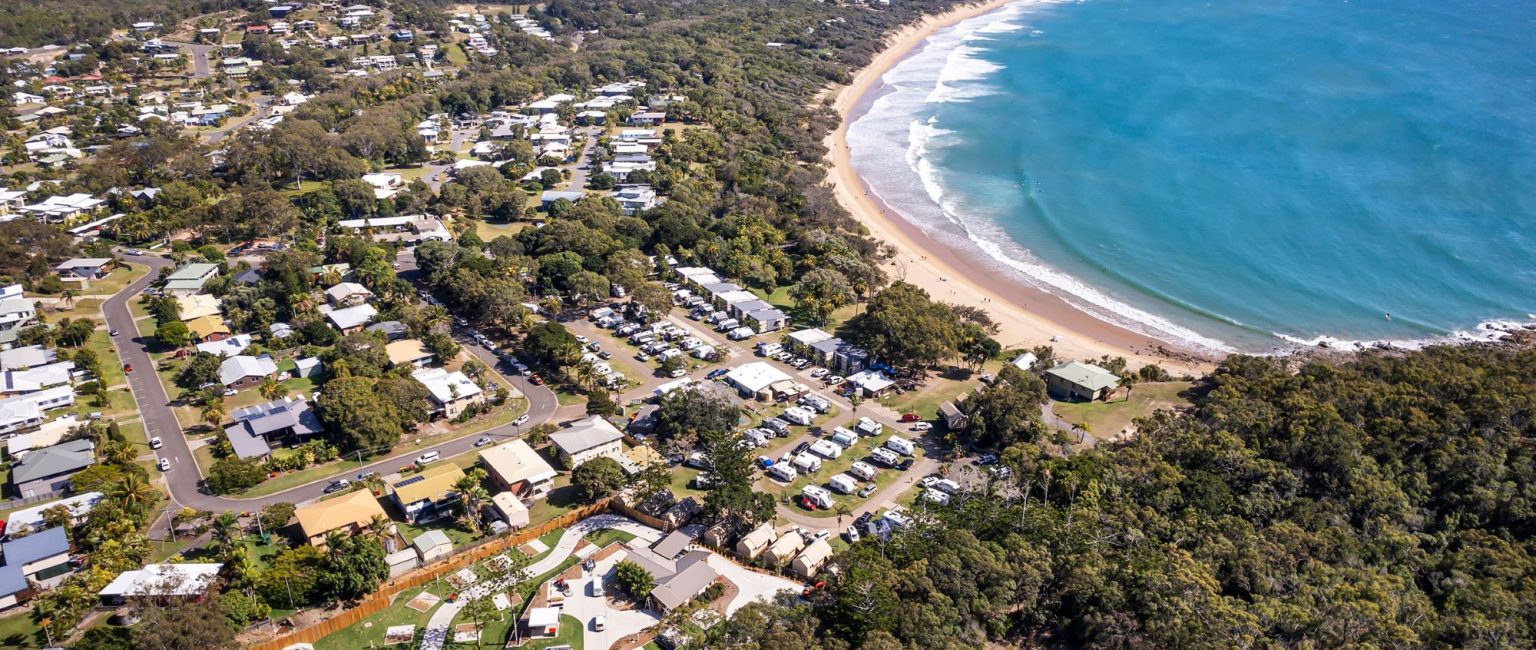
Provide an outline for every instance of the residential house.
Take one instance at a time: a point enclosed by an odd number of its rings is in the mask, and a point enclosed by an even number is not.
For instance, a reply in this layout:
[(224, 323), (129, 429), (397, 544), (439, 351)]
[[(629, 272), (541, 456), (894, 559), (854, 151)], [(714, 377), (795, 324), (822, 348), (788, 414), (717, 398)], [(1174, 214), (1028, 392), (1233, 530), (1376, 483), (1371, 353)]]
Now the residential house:
[(411, 376), (428, 389), (435, 405), (435, 412), (448, 419), (456, 418), (471, 405), (481, 403), (484, 399), (484, 391), (460, 371), (449, 372), (441, 368), (419, 370)]
[(608, 421), (599, 416), (592, 416), (571, 423), (566, 427), (550, 434), (550, 440), (554, 443), (561, 461), (569, 469), (574, 470), (582, 464), (596, 458), (605, 457), (617, 460), (622, 453), (622, 433)]
[(645, 185), (637, 185), (633, 186), (627, 186), (616, 189), (612, 195), (613, 200), (617, 200), (625, 215), (634, 215), (653, 208), (659, 203), (655, 190)]
[(0, 373), (0, 395), (22, 395), (35, 393), (55, 387), (73, 385), (75, 374), (75, 364), (71, 361), (62, 361), (21, 369), (7, 369)]
[(237, 456), (243, 459), (261, 458), (270, 454), (272, 441), (297, 440), (324, 433), (324, 427), (308, 402), (301, 398), (286, 398), (235, 410), (232, 416), (236, 423), (225, 428), (225, 434)]
[(72, 386), (64, 385), (15, 396), (0, 401), (0, 434), (11, 434), (40, 426), (44, 423), (43, 413), (49, 410), (66, 407), (74, 404), (74, 390)]
[[(295, 513), (300, 531), (312, 546), (325, 546), (327, 535), (333, 531), (340, 531), (348, 536), (369, 530), (375, 517), (389, 523), (389, 517), (369, 490), (356, 490), (343, 496), (296, 508)], [(392, 522), (384, 525), (392, 527)]]
[(1108, 370), (1095, 365), (1077, 362), (1070, 362), (1052, 368), (1044, 373), (1048, 392), (1053, 398), (1072, 401), (1090, 401), (1106, 399), (1119, 386), (1119, 378)]
[(31, 450), (12, 466), (11, 481), (15, 489), (14, 493), (23, 498), (41, 497), (69, 490), (71, 476), (95, 463), (94, 454), (95, 443), (87, 439), (78, 439), (49, 447)]
[(54, 586), (73, 570), (68, 561), (70, 548), (65, 527), (55, 527), (40, 532), (13, 539), (0, 546), (0, 553), (3, 557), (4, 565), (0, 567), (0, 610), (7, 609), (18, 604), (34, 590)]
[(44, 512), (53, 508), (62, 506), (70, 514), (70, 526), (77, 526), (82, 524), (89, 513), (105, 496), (100, 492), (90, 492), (62, 499), (43, 503), (13, 511), (7, 516), (5, 531), (8, 536), (25, 535), (45, 528)]
[(423, 368), (432, 364), (434, 360), (434, 354), (424, 343), (416, 339), (404, 339), (388, 343), (385, 347), (385, 351), (391, 365), (396, 366), (409, 365), (418, 368)]
[(72, 258), (58, 265), (54, 268), (63, 279), (98, 279), (106, 276), (109, 271), (108, 266), (114, 262), (112, 258)]
[(13, 285), (4, 288), (4, 297), (0, 299), (0, 330), (16, 330), (33, 324), (36, 320), (36, 310), (34, 300), (21, 296), (21, 285)]
[(540, 199), (542, 208), (547, 210), (553, 204), (562, 199), (574, 203), (578, 202), (587, 196), (585, 192), (577, 190), (573, 191), (564, 191), (550, 190), (542, 192)]
[(481, 462), (492, 482), (504, 490), (523, 498), (535, 499), (545, 497), (552, 490), (557, 473), (525, 440), (516, 440), (485, 449), (480, 454)]
[(656, 611), (664, 614), (685, 605), (701, 594), (719, 578), (719, 573), (707, 563), (711, 554), (705, 550), (693, 550), (675, 560), (660, 556), (649, 548), (631, 546), (626, 559), (639, 565), (651, 575), (654, 584), (647, 602)]
[(325, 290), (327, 300), (333, 307), (342, 308), (359, 305), (367, 302), (373, 298), (374, 294), (363, 285), (353, 282), (341, 282)]
[(396, 341), (404, 339), (408, 336), (408, 327), (399, 321), (385, 321), (370, 325), (365, 328), (365, 332), (373, 333), (377, 332), (383, 335), (387, 341)]
[(212, 342), (219, 341), (232, 336), (232, 332), (222, 318), (217, 315), (210, 315), (189, 320), (185, 323), (193, 340), (199, 342)]
[(242, 354), (252, 343), (252, 337), (248, 334), (242, 334), (224, 338), (195, 344), (197, 351), (207, 353), (219, 357), (233, 357)]
[(138, 570), (127, 571), (120, 574), (97, 594), (105, 606), (118, 606), (124, 604), (129, 597), (159, 599), (174, 597), (183, 598), (204, 598), (216, 583), (222, 563), (189, 563), (185, 564), (152, 564)]
[(416, 523), (432, 519), (453, 509), (458, 497), (455, 485), (465, 474), (457, 465), (447, 462), (428, 466), (418, 473), (401, 476), (388, 483), (391, 498), (409, 522)]
[(184, 322), (207, 316), (221, 316), (221, 299), (215, 296), (204, 294), (192, 295), (180, 296), (176, 298), (178, 316)]
[(56, 362), (57, 354), (55, 350), (38, 344), (13, 348), (0, 351), (0, 369), (14, 370), (31, 368)]
[(945, 422), (948, 429), (952, 431), (961, 431), (968, 427), (969, 423), (968, 415), (958, 407), (956, 403), (951, 401), (947, 401), (938, 406), (938, 414)]
[(862, 372), (870, 364), (870, 356), (867, 351), (817, 328), (811, 328), (790, 333), (785, 340), (792, 352), (805, 358), (836, 373), (846, 375)]
[(175, 296), (189, 296), (201, 293), (205, 283), (219, 273), (219, 266), (211, 263), (191, 263), (181, 266), (165, 278), (164, 292), (168, 295)]
[(343, 334), (348, 334), (360, 331), (379, 313), (371, 304), (362, 304), (341, 309), (333, 309), (328, 305), (322, 306), (320, 310), (334, 327)]
[[(402, 175), (393, 173), (371, 173), (362, 175), (362, 180), (373, 188), (375, 199), (387, 199), (392, 197), (402, 189)], [(386, 57), (393, 63), (394, 57)]]
[(1032, 371), (1038, 362), (1038, 357), (1034, 354), (1030, 352), (1024, 352), (1010, 362), (1014, 366), (1026, 372)]
[(259, 356), (239, 355), (224, 359), (220, 366), (219, 375), (220, 383), (226, 387), (238, 390), (258, 385), (277, 373), (277, 367), (275, 362), (268, 354)]

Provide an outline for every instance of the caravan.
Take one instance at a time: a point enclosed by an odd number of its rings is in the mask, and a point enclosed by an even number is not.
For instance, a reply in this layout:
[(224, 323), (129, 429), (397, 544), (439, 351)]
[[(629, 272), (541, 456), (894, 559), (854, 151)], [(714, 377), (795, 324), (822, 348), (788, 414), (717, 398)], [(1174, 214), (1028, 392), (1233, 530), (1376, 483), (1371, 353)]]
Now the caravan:
[(833, 429), (832, 435), (828, 439), (833, 442), (846, 448), (850, 447), (859, 440), (857, 434), (843, 427), (837, 427)]
[(855, 428), (861, 435), (870, 436), (875, 436), (880, 435), (883, 431), (883, 425), (867, 417), (860, 417), (857, 422)]
[(856, 461), (849, 467), (849, 473), (854, 475), (863, 480), (874, 480), (878, 470), (873, 466), (861, 461)]
[(838, 474), (829, 479), (829, 484), (832, 489), (844, 494), (852, 494), (858, 489), (858, 482), (852, 477), (845, 474)]
[(764, 342), (757, 345), (757, 353), (761, 356), (768, 357), (780, 352), (784, 347), (778, 343)]
[(768, 474), (774, 478), (786, 483), (792, 482), (798, 477), (798, 473), (796, 469), (788, 464), (780, 463), (776, 463), (768, 468)]
[(843, 452), (843, 448), (838, 445), (827, 440), (819, 440), (811, 445), (810, 450), (818, 455), (831, 459), (839, 458)]
[(900, 461), (899, 457), (893, 452), (884, 448), (877, 448), (872, 450), (870, 455), (875, 461), (890, 467), (895, 467)]
[(802, 494), (806, 500), (823, 509), (829, 509), (834, 506), (834, 502), (831, 493), (826, 489), (816, 486), (807, 486), (803, 489)]
[(808, 410), (800, 407), (791, 407), (784, 412), (780, 417), (789, 422), (803, 426), (811, 424), (814, 419), (815, 414)]
[(822, 459), (819, 457), (807, 452), (802, 452), (793, 458), (793, 465), (804, 472), (810, 473), (819, 470), (822, 464)]
[(904, 456), (912, 456), (915, 450), (915, 446), (911, 441), (897, 436), (893, 436), (885, 442), (885, 447)]

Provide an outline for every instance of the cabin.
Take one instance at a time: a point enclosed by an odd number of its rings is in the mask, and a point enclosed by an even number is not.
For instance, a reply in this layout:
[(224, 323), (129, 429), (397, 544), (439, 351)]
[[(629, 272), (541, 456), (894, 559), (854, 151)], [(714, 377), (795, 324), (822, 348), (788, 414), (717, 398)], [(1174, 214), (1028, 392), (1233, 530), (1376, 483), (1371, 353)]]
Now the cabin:
[(1119, 378), (1108, 370), (1095, 365), (1077, 362), (1069, 362), (1052, 368), (1044, 373), (1048, 392), (1052, 398), (1067, 401), (1097, 401), (1106, 399), (1118, 388)]

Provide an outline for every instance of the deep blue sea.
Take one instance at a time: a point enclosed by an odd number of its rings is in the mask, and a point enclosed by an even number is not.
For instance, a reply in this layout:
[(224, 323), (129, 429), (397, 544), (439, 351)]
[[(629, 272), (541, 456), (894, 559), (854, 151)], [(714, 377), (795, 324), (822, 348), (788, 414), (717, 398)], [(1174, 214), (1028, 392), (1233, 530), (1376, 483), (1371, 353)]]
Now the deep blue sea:
[(1024, 1), (940, 32), (920, 51), (887, 73), (883, 90), (848, 132), (855, 166), (881, 199), (941, 240), (986, 254), (996, 266), (1100, 316), (1158, 336), (1221, 350), (1269, 351), (1283, 345), (1393, 341), (1407, 343), (1488, 336), (1490, 325), (1529, 321), (1536, 312), (1536, 2), (1529, 0), (1092, 0), (1048, 3)]

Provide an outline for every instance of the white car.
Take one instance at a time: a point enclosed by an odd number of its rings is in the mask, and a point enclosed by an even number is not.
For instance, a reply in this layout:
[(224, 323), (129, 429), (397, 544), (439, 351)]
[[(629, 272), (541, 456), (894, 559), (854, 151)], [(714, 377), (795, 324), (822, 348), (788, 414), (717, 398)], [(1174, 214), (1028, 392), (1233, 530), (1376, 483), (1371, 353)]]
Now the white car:
[(170, 471), (171, 465), (169, 459), (163, 457), (158, 459), (157, 465), (160, 471), (165, 472)]
[(606, 626), (605, 616), (599, 615), (592, 618), (592, 629), (599, 632), (604, 630)]
[(416, 463), (420, 465), (428, 464), (436, 461), (440, 459), (440, 453), (436, 451), (430, 451), (421, 455), (416, 459)]
[(149, 441), (149, 445), (151, 449), (159, 449), (163, 446), (163, 442), (161, 438), (157, 436), (158, 437), (152, 437)]
[(818, 379), (822, 377), (827, 375), (829, 371), (824, 368), (817, 367), (810, 370), (809, 375), (810, 377)]
[(924, 432), (932, 430), (932, 424), (928, 422), (919, 422), (912, 425), (911, 430), (915, 432)]
[(827, 385), (832, 386), (836, 386), (842, 384), (845, 380), (842, 376), (838, 376), (834, 375), (826, 379)]
[(525, 413), (514, 420), (513, 424), (519, 426), (524, 424), (529, 421), (529, 415)]

